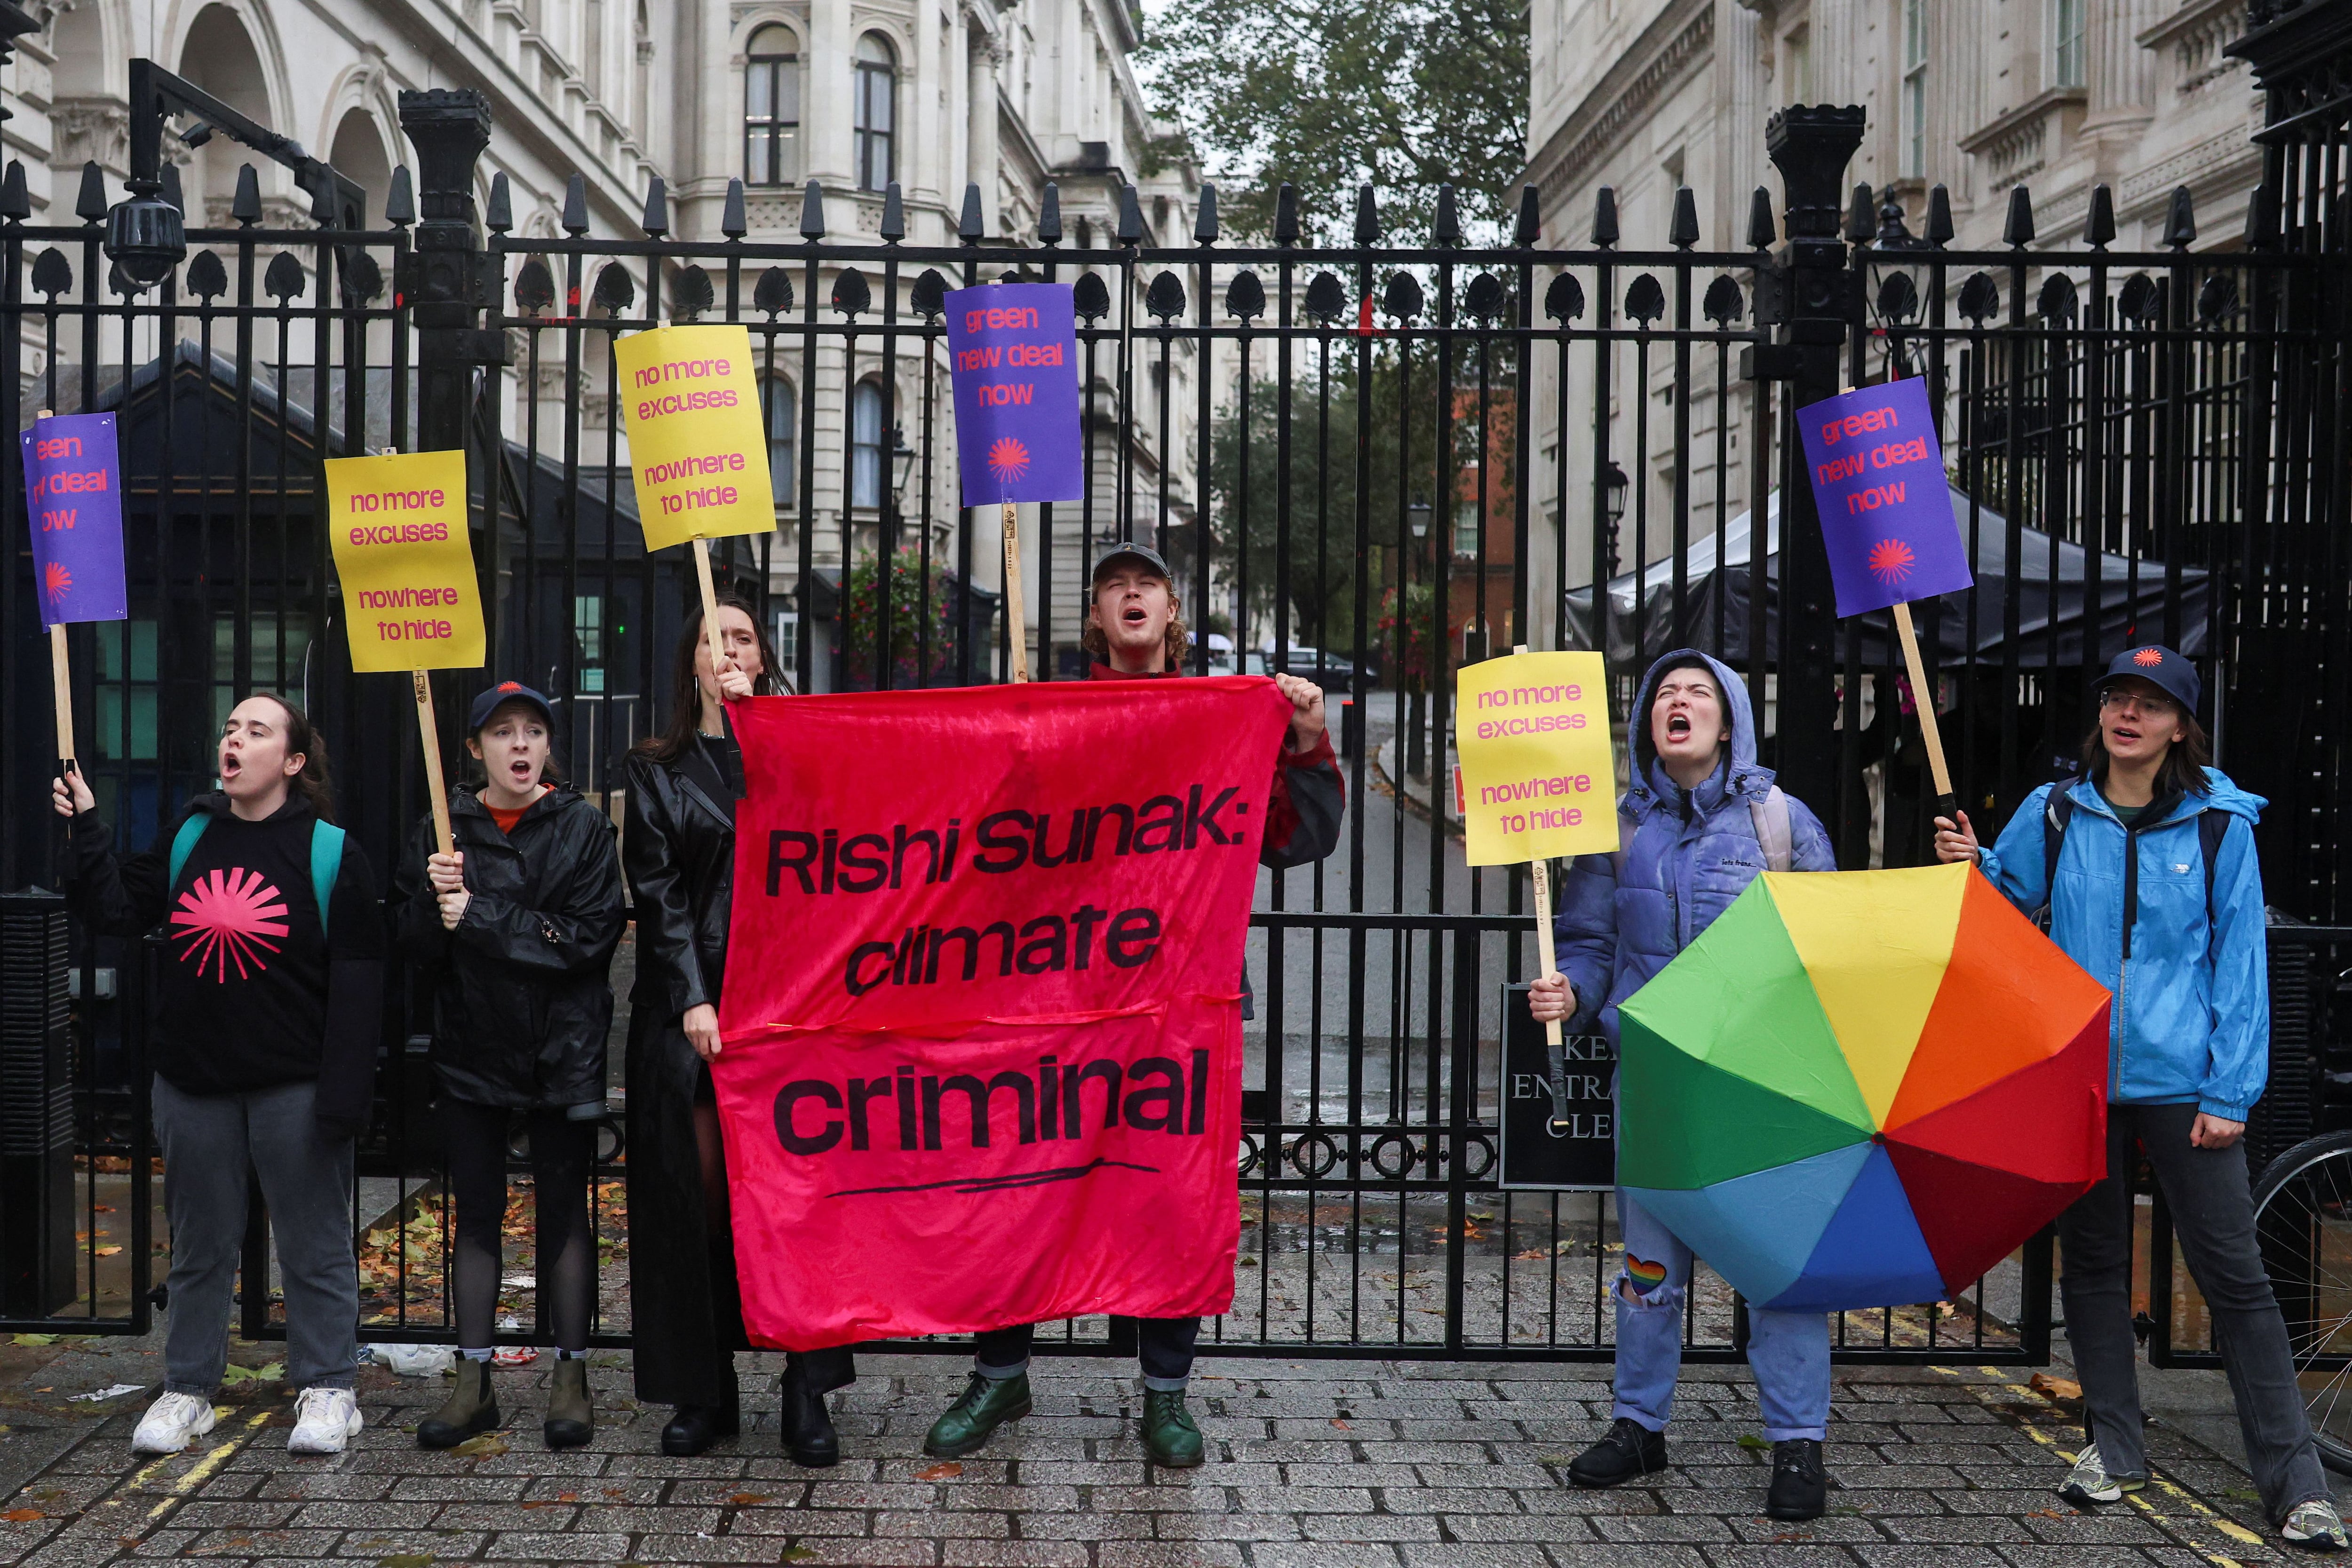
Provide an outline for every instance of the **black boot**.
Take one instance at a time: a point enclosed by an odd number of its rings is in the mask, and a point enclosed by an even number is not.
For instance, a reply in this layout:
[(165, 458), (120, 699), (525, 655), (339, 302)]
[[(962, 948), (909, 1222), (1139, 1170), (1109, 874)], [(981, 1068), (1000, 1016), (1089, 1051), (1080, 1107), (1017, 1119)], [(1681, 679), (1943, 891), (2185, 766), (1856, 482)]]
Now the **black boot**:
[(675, 1457), (692, 1457), (703, 1453), (719, 1439), (735, 1437), (740, 1429), (740, 1407), (734, 1401), (722, 1406), (680, 1405), (661, 1433), (660, 1447), (662, 1453)]
[(829, 1468), (839, 1462), (839, 1443), (824, 1395), (811, 1390), (803, 1369), (796, 1363), (789, 1364), (782, 1379), (780, 1423), (782, 1447), (794, 1464), (808, 1468)]
[(501, 1417), (490, 1375), (490, 1362), (458, 1356), (454, 1366), (455, 1388), (446, 1402), (419, 1422), (415, 1436), (420, 1447), (436, 1449), (451, 1448), (474, 1436), (499, 1427)]
[(1769, 1517), (1782, 1521), (1808, 1521), (1822, 1516), (1826, 1504), (1826, 1479), (1821, 1441), (1799, 1438), (1780, 1441), (1773, 1445), (1773, 1469), (1765, 1511)]
[(1619, 1417), (1601, 1439), (1578, 1457), (1569, 1467), (1570, 1479), (1581, 1488), (1604, 1488), (1616, 1486), (1644, 1474), (1664, 1469), (1667, 1463), (1666, 1446), (1662, 1433), (1653, 1432), (1629, 1417)]

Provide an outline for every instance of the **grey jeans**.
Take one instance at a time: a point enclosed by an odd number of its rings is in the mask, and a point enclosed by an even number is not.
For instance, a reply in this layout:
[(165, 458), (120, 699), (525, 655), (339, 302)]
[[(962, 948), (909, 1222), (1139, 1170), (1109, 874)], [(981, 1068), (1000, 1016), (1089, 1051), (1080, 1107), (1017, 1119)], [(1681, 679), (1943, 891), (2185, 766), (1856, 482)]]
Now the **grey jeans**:
[(306, 1082), (251, 1092), (210, 1095), (185, 1094), (158, 1076), (152, 1083), (152, 1115), (165, 1160), (164, 1196), (173, 1248), (167, 1295), (166, 1391), (212, 1397), (224, 1375), (235, 1285), (247, 1219), (248, 1172), (258, 1178), (274, 1238), (287, 1309), (289, 1382), (295, 1386), (352, 1387), (357, 1359), (358, 1285), (351, 1228), (353, 1143), (320, 1135), (312, 1118), (314, 1086)]
[(2298, 1387), (2287, 1333), (2256, 1242), (2243, 1141), (2224, 1149), (2199, 1149), (2189, 1145), (2195, 1105), (2110, 1105), (2106, 1178), (2070, 1207), (2055, 1222), (2062, 1250), (2061, 1289), (2069, 1343), (2084, 1390), (2086, 1428), (2109, 1474), (2147, 1475), (2130, 1301), (2133, 1207), (2128, 1185), (2135, 1139), (2145, 1148), (2167, 1204), (2181, 1253), (2209, 1307), (2254, 1479), (2270, 1519), (2278, 1522), (2299, 1502), (2330, 1496)]

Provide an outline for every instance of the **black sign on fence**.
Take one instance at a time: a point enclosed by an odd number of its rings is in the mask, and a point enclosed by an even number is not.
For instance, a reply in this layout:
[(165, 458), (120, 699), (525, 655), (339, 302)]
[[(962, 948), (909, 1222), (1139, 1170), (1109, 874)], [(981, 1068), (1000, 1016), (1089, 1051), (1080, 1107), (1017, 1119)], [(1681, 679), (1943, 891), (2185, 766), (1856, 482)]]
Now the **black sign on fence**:
[(1601, 1035), (1567, 1035), (1555, 1056), (1543, 1027), (1528, 1014), (1526, 984), (1503, 987), (1504, 1043), (1501, 1084), (1501, 1186), (1507, 1189), (1586, 1190), (1612, 1188), (1615, 1182), (1615, 1045)]

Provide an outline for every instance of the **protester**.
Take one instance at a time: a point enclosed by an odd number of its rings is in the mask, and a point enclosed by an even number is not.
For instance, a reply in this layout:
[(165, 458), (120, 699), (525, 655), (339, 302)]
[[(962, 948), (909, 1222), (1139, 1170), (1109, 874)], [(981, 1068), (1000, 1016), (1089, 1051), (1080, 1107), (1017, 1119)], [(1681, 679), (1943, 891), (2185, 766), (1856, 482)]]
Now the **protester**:
[(2210, 1312), (2261, 1500), (2288, 1542), (2315, 1550), (2343, 1550), (2347, 1538), (2316, 1453), (2285, 1327), (2257, 1245), (2242, 1132), (2267, 1079), (2268, 1003), (2263, 903), (2252, 830), (2263, 803), (2214, 768), (2196, 710), (2202, 686), (2193, 664), (2173, 649), (2150, 644), (2117, 655), (2098, 685), (2098, 722), (2084, 741), (2081, 775), (2029, 793), (1990, 850), (1981, 849), (1966, 813), (1937, 819), (1937, 852), (1946, 862), (1972, 859), (2017, 907), (2043, 915), (2052, 939), (2111, 992), (2107, 1176), (2058, 1218), (2065, 1329), (2084, 1393), (2086, 1441), (2059, 1494), (2078, 1504), (2112, 1502), (2147, 1484), (2130, 1294), (2135, 1143), (2147, 1155), (2186, 1260)]
[[(1189, 641), (1169, 567), (1160, 553), (1139, 543), (1110, 545), (1096, 561), (1083, 645), (1093, 658), (1090, 678), (1100, 682), (1180, 676)], [(1294, 710), (1275, 769), (1260, 862), (1276, 871), (1319, 861), (1336, 847), (1344, 807), (1344, 784), (1326, 727), (1322, 691), (1304, 679), (1280, 674), (1272, 677)], [(974, 1369), (964, 1393), (930, 1427), (923, 1447), (933, 1457), (956, 1458), (977, 1452), (1002, 1424), (1027, 1415), (1033, 1407), (1027, 1373), (1034, 1324), (1021, 1324), (978, 1334)], [(1137, 1320), (1139, 1356), (1145, 1387), (1142, 1440), (1152, 1460), (1171, 1469), (1202, 1464), (1205, 1446), (1185, 1404), (1199, 1326), (1198, 1318)], [(1251, 1016), (1244, 975), (1244, 1017)]]
[(455, 852), (440, 854), (430, 813), (417, 822), (394, 885), (391, 911), (400, 946), (435, 974), (433, 1060), (457, 1225), (449, 1273), (459, 1346), (455, 1393), (416, 1427), (419, 1446), (444, 1449), (502, 1424), (491, 1375), (497, 1301), (502, 1276), (509, 1131), (519, 1118), (527, 1129), (536, 1212), (537, 1310), (557, 1352), (542, 1437), (551, 1449), (584, 1445), (594, 1429), (585, 1359), (597, 1262), (588, 1198), (596, 1129), (605, 1101), (605, 1043), (614, 1008), (607, 971), (627, 918), (613, 825), (606, 814), (548, 777), (554, 715), (542, 695), (509, 680), (478, 695), (468, 716), (468, 750), (486, 770), (482, 785), (452, 789), (447, 808)]
[[(636, 1395), (643, 1401), (678, 1406), (660, 1437), (663, 1453), (693, 1456), (740, 1429), (740, 1405), (732, 1354), (745, 1347), (721, 1132), (709, 1065), (721, 1054), (717, 1016), (727, 948), (734, 852), (734, 804), (743, 794), (741, 754), (727, 720), (725, 704), (786, 691), (767, 638), (747, 602), (730, 594), (718, 600), (722, 656), (715, 672), (699, 611), (689, 616), (678, 643), (667, 727), (627, 758), (623, 862), (635, 905), (637, 936), (627, 1064), (631, 1261)], [(817, 1468), (837, 1463), (840, 1446), (824, 1396), (855, 1380), (853, 1354), (844, 1347), (789, 1354), (781, 1387), (782, 1446), (796, 1463)]]
[(295, 1453), (340, 1453), (363, 1426), (354, 1397), (358, 1285), (351, 1223), (355, 1136), (368, 1122), (381, 1019), (383, 926), (366, 857), (334, 824), (325, 741), (290, 702), (266, 692), (247, 697), (229, 715), (215, 750), (218, 789), (198, 795), (150, 851), (120, 858), (79, 770), (53, 781), (54, 809), (70, 821), (71, 910), (91, 931), (135, 938), (169, 919), (169, 957), (158, 965), (152, 1110), (165, 1164), (164, 1202), (171, 1232), (164, 1386), (135, 1430), (135, 1453), (176, 1454), (215, 1426), (213, 1397), (224, 1379), (234, 1286), (247, 1232), (248, 1183), (257, 1177), (275, 1240), (287, 1315), (289, 1381), (299, 1388), (289, 1448)]
[[(1776, 788), (1771, 772), (1757, 766), (1754, 720), (1744, 685), (1722, 664), (1692, 650), (1669, 653), (1648, 670), (1633, 711), (1647, 717), (1633, 727), (1632, 783), (1621, 804), (1621, 851), (1579, 857), (1565, 880), (1555, 925), (1562, 972), (1536, 979), (1529, 1000), (1534, 1018), (1618, 1039), (1618, 1006), (1693, 943), (1764, 870), (1834, 871), (1834, 853), (1816, 817)], [(1583, 1487), (1610, 1487), (1666, 1467), (1665, 1430), (1678, 1378), (1692, 1249), (1622, 1187), (1615, 1194), (1625, 1259), (1612, 1289), (1616, 1322), (1614, 1418), (1608, 1433), (1570, 1464), (1570, 1479)], [(1750, 1308), (1748, 1355), (1774, 1458), (1765, 1511), (1781, 1521), (1818, 1518), (1825, 1509), (1827, 1483), (1822, 1451), (1831, 1396), (1827, 1315)]]

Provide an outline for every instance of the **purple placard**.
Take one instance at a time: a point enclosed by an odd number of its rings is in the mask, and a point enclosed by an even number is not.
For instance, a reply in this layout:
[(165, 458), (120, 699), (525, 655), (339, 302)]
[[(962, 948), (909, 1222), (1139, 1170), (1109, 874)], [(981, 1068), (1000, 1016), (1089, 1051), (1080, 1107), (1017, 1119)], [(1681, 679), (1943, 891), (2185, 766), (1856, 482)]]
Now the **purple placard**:
[(1955, 518), (1924, 380), (1914, 377), (1855, 390), (1801, 408), (1796, 413), (1831, 567), (1839, 617), (1850, 616), (1969, 588), (1974, 582)]
[(123, 620), (128, 616), (121, 522), (121, 483), (114, 413), (100, 413), (41, 418), (19, 435), (38, 600), (44, 628), (65, 622)]
[(1007, 502), (1051, 502), (1080, 499), (1083, 485), (1073, 289), (1062, 284), (996, 284), (955, 290), (944, 296), (963, 505), (976, 507)]

